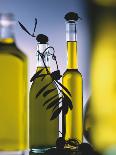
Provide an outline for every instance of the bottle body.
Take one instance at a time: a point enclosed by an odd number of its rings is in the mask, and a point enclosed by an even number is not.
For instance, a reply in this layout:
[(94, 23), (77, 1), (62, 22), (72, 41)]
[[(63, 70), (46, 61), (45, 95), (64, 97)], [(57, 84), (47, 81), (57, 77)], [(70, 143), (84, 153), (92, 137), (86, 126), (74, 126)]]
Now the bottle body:
[(67, 41), (68, 60), (67, 63), (67, 69), (63, 76), (62, 82), (65, 87), (69, 90), (72, 96), (71, 97), (72, 102), (73, 106), (73, 109), (71, 110), (69, 110), (68, 114), (66, 116), (66, 131), (65, 138), (67, 139), (71, 138), (75, 138), (80, 142), (78, 143), (82, 143), (83, 139), (83, 99), (82, 90), (83, 92), (82, 83), (82, 76), (80, 72), (78, 71), (77, 66), (77, 42), (75, 41)]
[[(45, 150), (55, 146), (56, 140), (58, 136), (58, 119), (54, 120), (55, 121), (50, 121), (51, 114), (51, 110), (45, 110), (47, 109), (43, 105), (45, 101), (49, 99), (53, 96), (58, 95), (58, 92), (55, 85), (52, 82), (50, 75), (46, 75), (46, 77), (42, 80), (43, 77), (39, 77), (34, 80), (31, 86), (29, 98), (30, 104), (30, 114), (29, 121), (30, 119), (29, 137), (30, 148), (34, 153), (34, 151), (40, 153), (44, 152)], [(47, 83), (52, 83), (46, 88), (45, 91), (36, 98), (36, 95), (39, 91), (42, 88), (46, 85), (49, 84)], [(55, 91), (54, 91), (45, 97), (44, 98), (43, 94), (46, 90), (50, 90), (51, 89), (55, 89)], [(43, 68), (44, 68), (41, 74), (47, 74), (46, 69), (45, 67), (37, 67), (37, 71), (38, 71)], [(50, 71), (50, 69), (48, 66), (48, 70)]]
[(66, 116), (66, 136), (65, 134), (66, 139), (72, 138), (76, 138), (81, 144), (83, 137), (83, 123), (82, 125), (83, 119), (82, 121), (83, 116), (82, 95), (82, 77), (80, 73), (77, 69), (67, 69), (63, 76), (63, 84), (70, 92), (72, 96), (71, 98), (73, 105), (73, 109), (68, 112)]
[(27, 59), (26, 55), (19, 50), (16, 46), (12, 38), (8, 38), (4, 39), (0, 39), (0, 119), (0, 125), (1, 123), (0, 132), (0, 150), (3, 151), (23, 151), (28, 149), (28, 137), (27, 139), (28, 132), (28, 128), (27, 130), (28, 124), (27, 119), (28, 115), (27, 94)]

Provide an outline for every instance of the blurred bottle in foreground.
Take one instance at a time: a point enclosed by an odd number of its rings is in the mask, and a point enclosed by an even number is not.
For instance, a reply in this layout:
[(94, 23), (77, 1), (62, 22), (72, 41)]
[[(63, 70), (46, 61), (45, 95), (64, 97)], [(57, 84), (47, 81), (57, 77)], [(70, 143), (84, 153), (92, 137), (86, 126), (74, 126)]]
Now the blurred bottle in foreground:
[(91, 63), (91, 81), (92, 91), (90, 104), (89, 108), (85, 109), (88, 111), (89, 115), (88, 119), (86, 119), (85, 123), (87, 124), (84, 126), (89, 126), (88, 131), (91, 131), (91, 139), (92, 143), (96, 150), (97, 150), (102, 153), (108, 151), (106, 150), (112, 148), (116, 149), (116, 19), (116, 1), (111, 0), (113, 1), (106, 0), (108, 1), (101, 1), (97, 0), (92, 2), (91, 7), (91, 28), (92, 36)]
[(84, 136), (89, 143), (91, 143), (91, 132), (92, 124), (91, 120), (92, 118), (90, 110), (92, 108), (90, 107), (91, 101), (91, 97), (89, 97), (84, 108), (84, 128), (83, 126), (84, 130), (83, 128)]
[(14, 22), (14, 18), (13, 14), (0, 14), (0, 151), (17, 151), (22, 152), (28, 149), (28, 144), (27, 135), (28, 135), (27, 128), (27, 116), (28, 112), (27, 101), (27, 58), (24, 53), (20, 51), (17, 47), (15, 43), (14, 32), (13, 33)]

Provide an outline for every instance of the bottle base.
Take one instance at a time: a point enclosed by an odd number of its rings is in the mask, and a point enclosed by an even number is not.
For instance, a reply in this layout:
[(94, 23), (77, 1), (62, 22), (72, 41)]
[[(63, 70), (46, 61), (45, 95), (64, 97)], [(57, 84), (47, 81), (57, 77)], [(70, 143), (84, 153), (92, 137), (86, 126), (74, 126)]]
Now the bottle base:
[(39, 154), (43, 154), (50, 149), (54, 148), (56, 147), (40, 147), (38, 148), (31, 148), (29, 154), (30, 155), (37, 154), (35, 153)]
[(27, 150), (23, 151), (0, 151), (0, 155), (29, 155), (29, 151)]

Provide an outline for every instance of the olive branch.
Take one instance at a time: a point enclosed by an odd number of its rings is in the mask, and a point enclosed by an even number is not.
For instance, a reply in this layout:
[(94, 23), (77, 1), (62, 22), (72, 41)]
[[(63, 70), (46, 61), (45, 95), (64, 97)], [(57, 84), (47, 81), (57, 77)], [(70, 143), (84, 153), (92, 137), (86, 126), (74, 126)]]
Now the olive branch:
[[(59, 81), (62, 76), (58, 67), (57, 58), (56, 60), (55, 52), (54, 48), (51, 46), (47, 48), (46, 48), (43, 53), (40, 53), (38, 50), (37, 53), (41, 56), (44, 66), (46, 69), (47, 74), (42, 74), (42, 72), (44, 68), (40, 69), (37, 73), (34, 74), (30, 81), (32, 82), (37, 78), (38, 78), (42, 77), (41, 81), (42, 80), (47, 76), (50, 76), (51, 78), (51, 82), (47, 84), (38, 91), (36, 95), (36, 98), (38, 98), (40, 94), (43, 94), (43, 97), (46, 97), (56, 89), (59, 90), (59, 94), (57, 94), (53, 96), (49, 99), (47, 100), (43, 103), (43, 107), (47, 106), (46, 107), (46, 110), (51, 109), (52, 109), (52, 115), (50, 119), (51, 120), (53, 120), (57, 118), (62, 111), (62, 136), (65, 137), (66, 130), (65, 117), (68, 112), (69, 108), (71, 110), (73, 109), (73, 105), (71, 99), (71, 94), (67, 88), (62, 84)], [(44, 61), (45, 55), (47, 53), (47, 56), (52, 56), (52, 59), (56, 62), (57, 70), (51, 73), (49, 71)], [(29, 35), (33, 37), (36, 37), (37, 42), (40, 34), (36, 36), (35, 33), (35, 32), (37, 25), (37, 20), (35, 17), (35, 23), (33, 32), (32, 35), (22, 23), (18, 21), (19, 24), (24, 31)], [(47, 89), (50, 84), (52, 84), (52, 83), (57, 87), (53, 89)], [(48, 52), (45, 52), (49, 49), (52, 49), (53, 51), (53, 53)], [(60, 106), (61, 102), (63, 104)]]

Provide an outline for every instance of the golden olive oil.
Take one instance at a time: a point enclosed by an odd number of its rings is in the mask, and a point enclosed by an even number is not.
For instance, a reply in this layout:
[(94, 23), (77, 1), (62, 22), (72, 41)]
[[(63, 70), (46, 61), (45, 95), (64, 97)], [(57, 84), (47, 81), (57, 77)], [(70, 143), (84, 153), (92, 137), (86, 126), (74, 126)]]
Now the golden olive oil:
[(27, 123), (28, 125), (27, 118), (28, 114), (27, 95), (27, 59), (25, 55), (17, 48), (14, 42), (14, 39), (10, 38), (5, 38), (7, 39), (0, 39), (0, 151), (19, 151), (26, 150), (28, 147), (28, 140), (27, 136), (28, 134)]
[[(93, 9), (91, 19), (93, 32), (92, 35), (92, 43), (91, 76), (91, 87), (92, 85), (91, 106), (90, 111), (92, 115), (91, 134), (91, 138), (92, 144), (96, 150), (103, 154), (109, 149), (108, 154), (116, 154), (115, 148), (116, 144), (116, 19), (116, 5), (114, 5), (113, 1), (107, 1), (100, 2), (99, 0), (98, 4), (90, 4)], [(112, 149), (112, 152), (114, 148), (114, 153), (110, 152)], [(99, 10), (98, 12), (94, 10)]]
[(77, 66), (77, 42), (75, 41), (68, 41), (67, 43), (68, 55), (68, 59), (67, 70), (65, 72), (63, 76), (63, 84), (70, 92), (72, 96), (71, 98), (73, 106), (73, 110), (69, 110), (68, 114), (66, 116), (66, 133), (65, 138), (67, 139), (72, 138), (76, 138), (81, 144), (83, 137), (83, 119), (82, 121), (83, 117), (82, 118), (83, 113), (82, 94), (82, 76), (80, 72), (78, 71)]
[[(43, 72), (42, 70), (41, 74), (46, 74), (46, 77), (42, 80), (43, 77), (39, 77), (34, 80), (31, 86), (30, 93), (29, 102), (30, 100), (30, 108), (29, 106), (30, 112), (29, 118), (30, 122), (30, 130), (29, 134), (30, 148), (33, 149), (42, 149), (51, 147), (55, 146), (56, 140), (58, 136), (58, 119), (51, 121), (50, 120), (52, 113), (52, 111), (50, 110), (46, 110), (46, 105), (44, 108), (43, 106), (44, 102), (52, 97), (56, 95), (58, 95), (58, 93), (57, 89), (45, 97), (43, 95), (44, 92), (51, 89), (55, 89), (57, 87), (53, 84), (55, 83), (51, 83), (36, 99), (36, 96), (40, 89), (42, 88), (47, 84), (53, 81), (52, 80), (50, 76), (51, 75), (47, 75), (46, 68), (40, 67), (37, 67), (37, 71), (41, 70), (43, 68)], [(50, 71), (50, 69), (48, 66), (48, 70)]]

